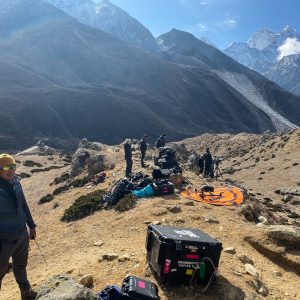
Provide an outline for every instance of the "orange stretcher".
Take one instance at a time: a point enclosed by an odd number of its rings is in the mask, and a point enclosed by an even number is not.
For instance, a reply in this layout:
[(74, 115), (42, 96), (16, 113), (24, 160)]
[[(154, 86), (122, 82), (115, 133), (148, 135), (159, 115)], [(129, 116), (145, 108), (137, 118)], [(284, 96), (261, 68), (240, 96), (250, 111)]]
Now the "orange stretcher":
[(196, 189), (192, 190), (193, 189), (188, 189), (181, 192), (181, 196), (185, 197), (185, 198), (204, 203), (221, 206), (236, 206), (242, 204), (244, 200), (244, 196), (242, 192), (239, 188), (231, 186), (221, 186), (219, 187), (215, 187), (213, 192), (202, 192)]

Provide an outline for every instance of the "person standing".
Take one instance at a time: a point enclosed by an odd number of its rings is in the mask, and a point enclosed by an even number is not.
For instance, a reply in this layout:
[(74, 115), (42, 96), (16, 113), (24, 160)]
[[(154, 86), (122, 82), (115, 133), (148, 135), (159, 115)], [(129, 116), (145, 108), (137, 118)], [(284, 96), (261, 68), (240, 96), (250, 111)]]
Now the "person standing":
[(208, 176), (212, 177), (214, 176), (211, 176), (211, 170), (213, 165), (213, 161), (212, 156), (210, 152), (210, 149), (208, 148), (206, 148), (206, 151), (204, 155), (203, 154), (204, 166), (204, 176)]
[(131, 141), (130, 139), (126, 139), (124, 143), (124, 149), (126, 165), (125, 176), (128, 177), (132, 172), (132, 164), (133, 166), (132, 156)]
[(144, 162), (145, 154), (146, 156), (147, 146), (146, 139), (147, 135), (144, 135), (141, 140), (140, 143), (141, 159), (141, 167), (144, 167), (142, 168), (146, 167), (145, 163)]
[(165, 147), (165, 140), (166, 134), (164, 133), (162, 134), (158, 137), (158, 138), (155, 143), (155, 148), (158, 149), (162, 147)]
[[(3, 277), (5, 276), (9, 268), (9, 259), (12, 258), (13, 273), (20, 289), (22, 300), (36, 299), (37, 293), (32, 289), (28, 280), (26, 268), (28, 259), (29, 239), (36, 239), (36, 226), (34, 222), (23, 192), (22, 187), (16, 175), (15, 176), (16, 164), (14, 158), (8, 154), (0, 154), (0, 290)], [(29, 235), (28, 233), (26, 225), (29, 227)]]

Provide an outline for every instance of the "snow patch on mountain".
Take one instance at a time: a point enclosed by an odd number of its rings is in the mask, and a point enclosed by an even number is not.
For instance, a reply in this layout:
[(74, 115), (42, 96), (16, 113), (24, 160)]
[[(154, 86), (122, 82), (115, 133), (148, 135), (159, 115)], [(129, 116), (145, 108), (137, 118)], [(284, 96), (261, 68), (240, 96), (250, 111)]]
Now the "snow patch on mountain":
[(248, 77), (242, 74), (229, 72), (216, 71), (217, 75), (223, 80), (243, 95), (247, 100), (266, 113), (271, 119), (275, 127), (279, 131), (284, 131), (298, 128), (298, 126), (294, 124), (274, 110), (270, 107), (261, 94), (258, 90), (248, 78)]

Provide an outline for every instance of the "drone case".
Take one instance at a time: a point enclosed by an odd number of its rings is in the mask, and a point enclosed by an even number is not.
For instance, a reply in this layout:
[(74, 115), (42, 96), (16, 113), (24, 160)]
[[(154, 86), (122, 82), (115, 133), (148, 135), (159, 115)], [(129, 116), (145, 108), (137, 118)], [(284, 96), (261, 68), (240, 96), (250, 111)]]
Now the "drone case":
[(146, 242), (147, 260), (152, 270), (160, 277), (167, 281), (173, 281), (190, 282), (194, 280), (200, 283), (206, 284), (211, 282), (218, 269), (219, 261), (222, 249), (222, 243), (197, 229), (191, 228), (174, 227), (154, 225), (148, 226)]

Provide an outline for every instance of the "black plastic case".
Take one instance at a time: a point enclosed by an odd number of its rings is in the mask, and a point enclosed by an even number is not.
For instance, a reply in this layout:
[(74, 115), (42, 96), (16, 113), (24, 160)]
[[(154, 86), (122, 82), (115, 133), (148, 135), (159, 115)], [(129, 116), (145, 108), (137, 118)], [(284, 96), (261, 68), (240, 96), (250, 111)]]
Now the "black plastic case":
[(122, 290), (122, 299), (131, 300), (159, 300), (160, 298), (158, 295), (158, 289), (157, 285), (149, 281), (133, 276), (127, 276), (124, 280), (123, 282), (121, 292)]
[(174, 193), (174, 184), (166, 180), (162, 179), (160, 180), (155, 180), (153, 184), (154, 195), (165, 195)]
[(148, 225), (146, 244), (147, 256), (147, 260), (151, 268), (157, 276), (167, 281), (174, 281), (189, 282), (196, 281), (200, 283), (206, 284), (211, 281), (217, 271), (222, 248), (222, 243), (197, 229), (154, 225)]

